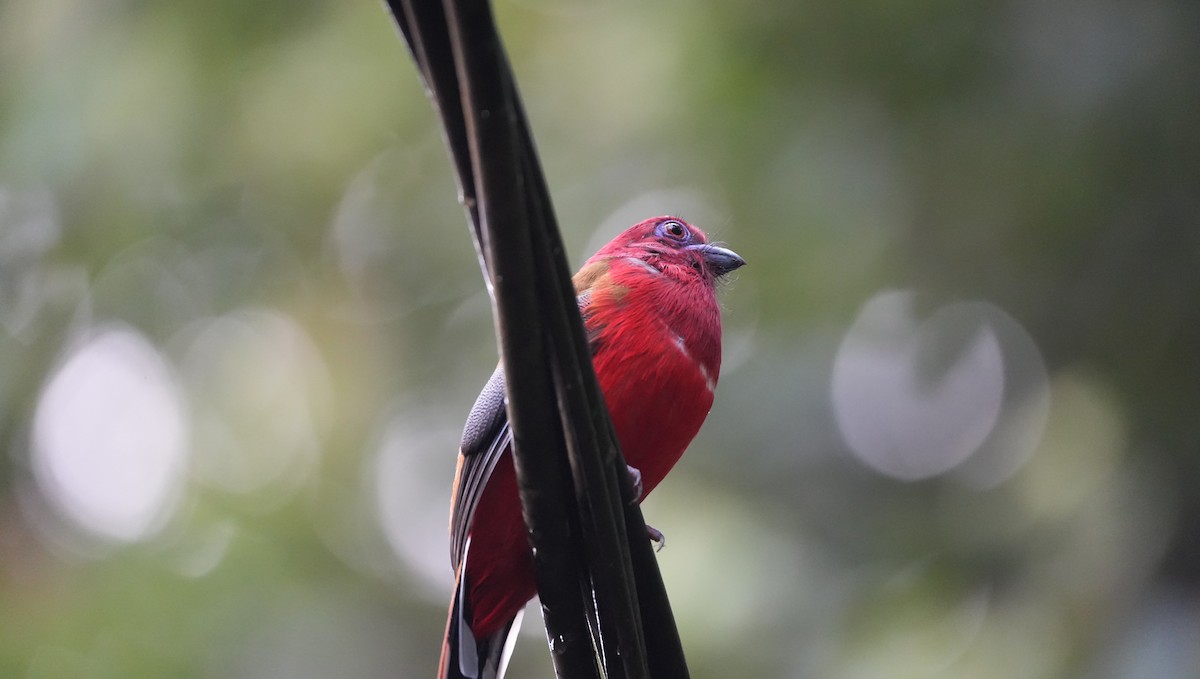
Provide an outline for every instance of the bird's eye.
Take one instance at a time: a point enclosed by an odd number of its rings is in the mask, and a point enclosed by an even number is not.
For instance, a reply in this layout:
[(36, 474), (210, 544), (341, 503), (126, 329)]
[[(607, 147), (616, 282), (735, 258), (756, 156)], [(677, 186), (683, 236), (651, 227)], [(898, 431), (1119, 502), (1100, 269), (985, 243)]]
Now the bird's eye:
[(660, 224), (659, 229), (660, 233), (677, 240), (686, 240), (690, 234), (688, 230), (683, 224), (678, 221), (672, 220), (668, 220)]

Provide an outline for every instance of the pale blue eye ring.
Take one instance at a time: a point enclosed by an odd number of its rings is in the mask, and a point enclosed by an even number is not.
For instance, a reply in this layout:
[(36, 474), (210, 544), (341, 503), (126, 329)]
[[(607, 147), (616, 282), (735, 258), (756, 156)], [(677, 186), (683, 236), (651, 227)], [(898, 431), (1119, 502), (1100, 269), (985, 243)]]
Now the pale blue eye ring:
[(677, 241), (684, 242), (690, 239), (691, 233), (687, 227), (677, 220), (665, 220), (658, 225), (657, 231), (660, 236), (665, 236)]

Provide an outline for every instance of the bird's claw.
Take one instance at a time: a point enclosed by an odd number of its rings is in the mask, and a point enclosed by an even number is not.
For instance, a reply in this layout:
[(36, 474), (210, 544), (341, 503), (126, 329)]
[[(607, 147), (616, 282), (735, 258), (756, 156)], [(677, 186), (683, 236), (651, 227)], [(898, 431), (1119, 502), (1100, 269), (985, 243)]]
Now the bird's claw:
[(632, 466), (627, 465), (627, 469), (633, 489), (633, 499), (628, 503), (632, 505), (640, 501), (643, 491), (643, 485), (641, 471)]
[(648, 524), (645, 526), (647, 534), (650, 541), (656, 543), (656, 552), (660, 552), (665, 546), (665, 535), (661, 532)]
[[(641, 499), (644, 487), (640, 470), (627, 464), (627, 469), (633, 490), (634, 497), (630, 504), (635, 504)], [(645, 528), (648, 539), (657, 544), (656, 551), (661, 551), (665, 544), (665, 537), (663, 533), (646, 523)]]

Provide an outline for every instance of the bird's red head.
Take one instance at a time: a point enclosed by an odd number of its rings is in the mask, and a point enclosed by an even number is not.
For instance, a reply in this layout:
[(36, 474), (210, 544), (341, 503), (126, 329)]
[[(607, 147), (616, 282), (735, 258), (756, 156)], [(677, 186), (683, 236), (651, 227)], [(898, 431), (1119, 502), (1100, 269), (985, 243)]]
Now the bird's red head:
[(743, 266), (746, 262), (734, 252), (721, 246), (709, 243), (704, 232), (679, 218), (670, 216), (661, 216), (642, 221), (616, 237), (589, 259), (589, 263), (621, 257), (671, 277), (687, 279), (699, 277), (711, 285), (718, 278)]

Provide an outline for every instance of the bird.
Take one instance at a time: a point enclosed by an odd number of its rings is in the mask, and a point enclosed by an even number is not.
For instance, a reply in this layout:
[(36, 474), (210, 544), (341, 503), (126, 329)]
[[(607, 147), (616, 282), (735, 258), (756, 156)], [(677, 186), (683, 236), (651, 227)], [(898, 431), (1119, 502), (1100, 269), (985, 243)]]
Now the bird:
[[(590, 257), (572, 279), (587, 335), (597, 379), (640, 501), (662, 481), (700, 429), (712, 406), (721, 363), (721, 312), (716, 293), (717, 281), (746, 263), (737, 253), (709, 240), (703, 231), (678, 217), (660, 216), (642, 221), (623, 231)], [(505, 408), (505, 380), (501, 364), (482, 389), (464, 425), (451, 501), (450, 524), (451, 562), (455, 572), (455, 584), (439, 666), (438, 679), (501, 679), (524, 606), (537, 592), (510, 449), (512, 436)], [(648, 526), (651, 538), (662, 536)]]

